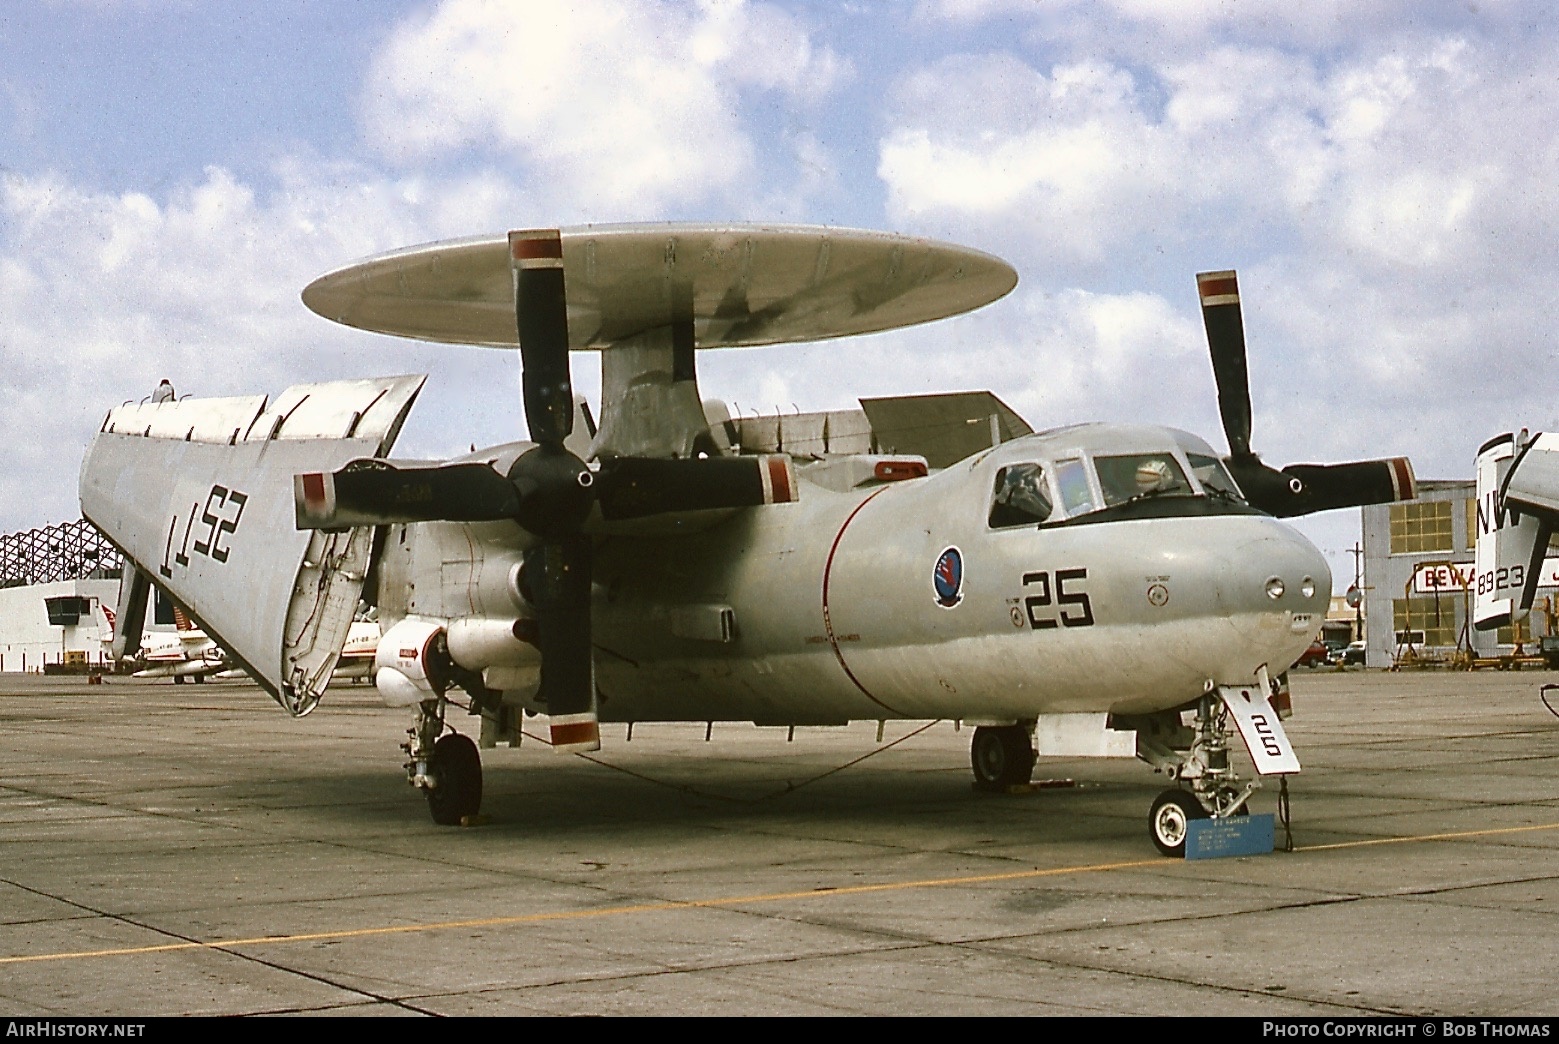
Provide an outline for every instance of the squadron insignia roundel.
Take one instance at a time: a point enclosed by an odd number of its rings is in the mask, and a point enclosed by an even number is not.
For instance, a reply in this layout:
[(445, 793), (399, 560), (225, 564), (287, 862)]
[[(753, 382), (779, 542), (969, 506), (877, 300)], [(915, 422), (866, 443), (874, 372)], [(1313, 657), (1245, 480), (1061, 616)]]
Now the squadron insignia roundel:
[(944, 550), (938, 558), (933, 573), (933, 585), (937, 604), (945, 608), (955, 607), (961, 601), (962, 595), (963, 566), (961, 554), (958, 548), (954, 546)]

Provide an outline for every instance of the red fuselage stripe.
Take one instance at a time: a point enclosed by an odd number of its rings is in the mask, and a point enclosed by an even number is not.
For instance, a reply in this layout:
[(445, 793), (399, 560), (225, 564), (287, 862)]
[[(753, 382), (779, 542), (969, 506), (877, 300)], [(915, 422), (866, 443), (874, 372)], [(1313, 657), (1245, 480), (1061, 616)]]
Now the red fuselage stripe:
[(843, 655), (832, 627), (829, 600), (831, 573), (835, 555), (846, 530), (861, 511), (872, 499), (886, 491), (888, 487), (883, 487), (864, 499), (850, 514), (841, 526), (832, 543), (825, 565), (822, 588), (822, 609), (825, 632), (830, 645), (843, 671), (857, 689), (871, 701), (898, 717), (909, 716), (889, 706), (869, 692), (850, 669)]

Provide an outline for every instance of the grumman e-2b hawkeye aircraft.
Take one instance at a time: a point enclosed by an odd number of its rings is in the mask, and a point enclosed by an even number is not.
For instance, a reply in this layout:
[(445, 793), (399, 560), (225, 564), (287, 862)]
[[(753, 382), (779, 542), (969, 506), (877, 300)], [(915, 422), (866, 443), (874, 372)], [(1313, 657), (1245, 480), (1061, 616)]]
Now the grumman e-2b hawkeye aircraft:
[[(155, 582), (191, 612), (291, 714), (306, 714), (321, 697), (361, 597), (379, 608), (375, 682), (386, 702), (412, 709), (407, 770), (441, 824), (475, 814), (482, 795), (478, 746), (445, 721), (453, 690), (466, 692), (487, 746), (516, 737), (520, 715), (545, 714), (557, 751), (597, 750), (600, 722), (737, 721), (789, 726), (946, 717), (976, 724), (970, 756), (977, 783), (995, 789), (1029, 780), (1037, 753), (1081, 732), (1100, 750), (1110, 736), (1178, 784), (1152, 804), (1151, 836), (1167, 855), (1182, 852), (1189, 819), (1238, 813), (1253, 792), (1229, 763), (1233, 721), (1261, 774), (1299, 770), (1273, 704), (1281, 675), (1317, 633), (1331, 594), (1328, 566), (1312, 544), (1274, 517), (1414, 496), (1406, 459), (1271, 470), (1252, 453), (1243, 335), (1233, 272), (1200, 277), (1229, 456), (1186, 432), (1144, 425), (1082, 425), (1036, 434), (989, 393), (865, 401), (870, 431), (837, 414), (751, 422), (700, 396), (697, 349), (806, 342), (902, 327), (963, 313), (1006, 295), (1017, 281), (1006, 262), (971, 249), (890, 234), (814, 227), (639, 225), (532, 231), (413, 248), (350, 265), (310, 284), (302, 298), (317, 314), (358, 328), (437, 341), (520, 348), (527, 441), (436, 464), (390, 460), (388, 454), (423, 376), (297, 386), (279, 396), (130, 405), (110, 411), (82, 466), (82, 509), (135, 567), (121, 600), (131, 606)], [(569, 351), (600, 351), (603, 388), (599, 428), (571, 390)]]

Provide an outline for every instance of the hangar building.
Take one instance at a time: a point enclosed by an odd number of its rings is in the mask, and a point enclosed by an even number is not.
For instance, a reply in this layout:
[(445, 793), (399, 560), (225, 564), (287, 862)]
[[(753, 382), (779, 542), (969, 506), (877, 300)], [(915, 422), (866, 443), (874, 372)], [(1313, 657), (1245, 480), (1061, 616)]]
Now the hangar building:
[(1488, 658), (1515, 653), (1536, 654), (1540, 637), (1555, 633), (1556, 588), (1540, 588), (1529, 620), (1518, 633), (1508, 626), (1496, 632), (1479, 632), (1470, 626), (1474, 592), (1474, 543), (1476, 531), (1476, 487), (1473, 481), (1420, 480), (1416, 501), (1362, 507), (1363, 605), (1366, 621), (1366, 666), (1391, 667), (1398, 658), (1446, 662), (1460, 654)]
[(117, 600), (122, 561), (118, 553), (89, 522), (81, 520), (0, 536), (0, 671), (13, 672), (105, 665), (110, 662), (104, 640), (112, 635), (108, 623)]

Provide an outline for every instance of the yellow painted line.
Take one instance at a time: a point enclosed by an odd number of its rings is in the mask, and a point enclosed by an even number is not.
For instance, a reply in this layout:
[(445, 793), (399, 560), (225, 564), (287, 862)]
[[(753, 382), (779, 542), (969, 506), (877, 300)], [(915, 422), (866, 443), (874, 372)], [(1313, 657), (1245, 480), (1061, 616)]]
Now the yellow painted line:
[(1311, 852), (1413, 842), (1439, 841), (1542, 831), (1559, 829), (1559, 822), (1534, 825), (1432, 834), (1380, 838), (1328, 844), (1295, 847), (1295, 852)]
[[(488, 928), (674, 911), (883, 893), (927, 888), (974, 885), (1029, 880), (1066, 875), (1176, 865), (1161, 858), (976, 875), (914, 880), (696, 900), (655, 902), (620, 906), (406, 925), (228, 939), (206, 942), (188, 941), (133, 947), (1, 957), (0, 966), (42, 962), (208, 950), (230, 950), (244, 947), (353, 939), (448, 930)], [(1297, 847), (1296, 854), (1391, 844), (1455, 840), (1559, 829), (1559, 822), (1535, 825), (1373, 839)]]
[(203, 950), (223, 950), (252, 946), (348, 939), (458, 929), (484, 928), (706, 908), (889, 892), (923, 888), (993, 883), (1073, 874), (1165, 865), (1162, 858), (1122, 862), (866, 885), (818, 888), (801, 891), (684, 901), (668, 901), (622, 906), (407, 925), (229, 939), (206, 942), (188, 941), (144, 946), (5, 957), (0, 957), (0, 965)]

